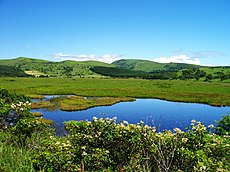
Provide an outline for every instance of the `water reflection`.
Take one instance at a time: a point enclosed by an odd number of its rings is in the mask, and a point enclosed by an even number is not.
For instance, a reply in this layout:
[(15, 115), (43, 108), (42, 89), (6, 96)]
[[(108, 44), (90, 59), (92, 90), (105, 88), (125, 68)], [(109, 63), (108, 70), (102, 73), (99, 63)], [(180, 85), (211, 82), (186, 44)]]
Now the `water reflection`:
[(54, 111), (48, 111), (44, 109), (31, 110), (41, 112), (45, 118), (53, 120), (57, 125), (63, 125), (63, 121), (76, 120), (86, 120), (91, 121), (94, 116), (98, 117), (98, 118), (102, 117), (106, 118), (107, 117), (111, 118), (116, 116), (118, 120), (125, 120), (131, 123), (137, 123), (142, 120), (147, 124), (153, 126), (153, 125), (158, 126), (160, 131), (167, 129), (171, 130), (176, 127), (177, 127), (183, 130), (185, 129), (185, 127), (190, 125), (192, 119), (197, 119), (195, 120), (200, 121), (206, 125), (212, 124), (216, 120), (220, 120), (222, 116), (228, 114), (230, 111), (230, 107), (215, 107), (203, 104), (189, 103), (173, 102), (155, 99), (137, 99), (136, 101), (130, 102), (123, 102), (110, 106), (104, 106), (91, 108), (86, 110), (71, 112), (62, 111), (58, 109)]

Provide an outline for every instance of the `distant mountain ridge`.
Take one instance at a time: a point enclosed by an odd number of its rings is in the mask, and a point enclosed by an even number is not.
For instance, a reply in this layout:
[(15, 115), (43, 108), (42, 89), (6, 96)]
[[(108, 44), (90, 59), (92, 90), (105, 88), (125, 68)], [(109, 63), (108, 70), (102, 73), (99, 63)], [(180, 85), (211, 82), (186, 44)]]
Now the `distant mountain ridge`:
[(132, 70), (136, 70), (148, 72), (164, 70), (178, 70), (190, 68), (198, 68), (202, 66), (200, 66), (191, 64), (179, 63), (160, 63), (147, 60), (143, 60), (129, 59), (121, 59), (123, 60), (118, 60), (112, 63), (113, 64), (120, 68), (128, 69)]
[(0, 76), (20, 76), (53, 77), (102, 77), (106, 76), (113, 77), (136, 77), (148, 79), (198, 79), (202, 78), (208, 80), (218, 78), (222, 78), (222, 80), (230, 79), (230, 67), (226, 66), (212, 67), (181, 63), (162, 63), (154, 62), (149, 60), (135, 59), (123, 59), (115, 61), (110, 64), (98, 61), (73, 61), (69, 60), (57, 62), (39, 59), (30, 58), (24, 57), (20, 57), (15, 59), (0, 59)]

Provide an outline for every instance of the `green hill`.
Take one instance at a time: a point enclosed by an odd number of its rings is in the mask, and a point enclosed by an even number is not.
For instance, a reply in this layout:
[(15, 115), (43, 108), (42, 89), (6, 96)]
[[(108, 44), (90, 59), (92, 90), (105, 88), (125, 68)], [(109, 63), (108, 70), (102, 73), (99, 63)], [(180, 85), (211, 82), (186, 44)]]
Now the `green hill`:
[[(113, 64), (118, 68), (125, 70), (130, 70), (133, 71), (131, 75), (130, 75), (130, 71), (126, 76), (130, 76), (137, 74), (136, 76), (139, 77), (147, 79), (177, 79), (186, 80), (190, 79), (208, 81), (213, 80), (230, 81), (230, 66), (221, 66), (217, 67), (201, 66), (192, 64), (178, 63), (159, 63), (147, 60), (129, 59), (121, 59), (123, 60), (119, 60), (112, 63)], [(98, 68), (94, 71), (103, 74), (103, 72), (97, 70), (101, 68)], [(113, 69), (119, 77), (118, 72), (114, 69)], [(102, 68), (104, 72), (107, 69)], [(125, 76), (123, 73), (122, 76)], [(111, 74), (111, 69), (110, 72)]]
[(159, 63), (147, 60), (143, 60), (129, 59), (121, 59), (123, 60), (119, 60), (112, 63), (113, 64), (120, 68), (134, 70), (144, 71), (146, 72), (159, 71), (178, 70), (190, 68), (199, 68), (200, 66), (190, 64), (176, 63)]
[(0, 66), (0, 76), (5, 77), (25, 77), (30, 75), (27, 74), (22, 70), (13, 66), (1, 65)]
[(103, 62), (91, 60), (89, 60), (87, 61), (79, 62), (79, 64), (81, 64), (93, 67), (95, 66), (110, 67), (115, 67), (115, 65), (114, 64), (110, 64)]
[(0, 76), (4, 77), (7, 76), (25, 76), (48, 77), (92, 77), (105, 76), (114, 77), (137, 78), (135, 77), (146, 79), (179, 79), (184, 80), (191, 79), (208, 81), (213, 80), (230, 80), (230, 66), (211, 67), (195, 65), (191, 64), (175, 63), (159, 63), (147, 60), (127, 59), (118, 60), (110, 64), (102, 62), (90, 60), (91, 61), (74, 61), (68, 60), (66, 61), (56, 62), (45, 60), (21, 57), (14, 59), (0, 60)]
[(23, 57), (18, 57), (20, 58), (12, 59), (0, 60), (1, 65), (12, 66), (19, 68), (23, 70), (25, 70), (26, 67), (30, 68), (34, 66), (35, 65), (42, 65), (48, 63), (49, 61), (39, 59), (35, 59)]
[[(13, 67), (22, 71), (26, 72), (27, 74), (39, 76), (49, 76), (56, 77), (65, 76), (69, 77), (80, 76), (94, 76), (99, 75), (96, 73), (91, 71), (90, 68), (97, 66), (113, 67), (114, 65), (96, 61), (87, 61), (81, 62), (73, 61), (67, 60), (69, 61), (54, 62), (45, 60), (28, 58), (24, 57), (18, 57), (20, 58), (4, 60), (0, 60), (1, 65)], [(1, 66), (0, 71), (3, 71), (3, 66), (2, 68)], [(5, 75), (0, 75), (3, 76), (7, 76)]]

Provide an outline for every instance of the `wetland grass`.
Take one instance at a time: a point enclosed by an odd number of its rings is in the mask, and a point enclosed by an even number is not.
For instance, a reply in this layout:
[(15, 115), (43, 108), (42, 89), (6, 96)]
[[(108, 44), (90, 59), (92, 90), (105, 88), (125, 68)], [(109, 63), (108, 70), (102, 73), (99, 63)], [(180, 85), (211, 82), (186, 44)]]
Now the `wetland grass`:
[(10, 136), (12, 135), (9, 133), (0, 131), (0, 171), (3, 172), (35, 172), (32, 161), (32, 155), (34, 154), (34, 150), (32, 149), (25, 148), (18, 145), (17, 142), (8, 142)]
[(54, 121), (47, 119), (43, 118), (43, 114), (40, 112), (31, 112), (36, 118), (37, 120), (43, 123), (50, 125), (54, 124)]
[(37, 102), (33, 102), (31, 105), (31, 109), (35, 109), (46, 108), (52, 107), (54, 105), (49, 101), (39, 101)]
[(115, 104), (121, 102), (129, 101), (133, 101), (136, 99), (132, 98), (122, 98), (104, 97), (92, 98), (88, 98), (77, 96), (73, 96), (61, 100), (57, 103), (60, 109), (66, 111), (72, 111), (83, 110), (94, 107), (99, 106), (107, 106)]
[[(70, 96), (68, 97), (61, 97), (53, 98), (48, 101), (48, 100), (36, 102), (32, 103), (31, 108), (32, 109), (37, 109), (44, 108), (50, 110), (60, 109), (64, 111), (72, 111), (83, 110), (94, 107), (99, 106), (107, 106), (115, 104), (120, 102), (133, 101), (136, 99), (132, 98), (127, 98), (107, 97), (90, 97), (90, 98), (78, 96)], [(34, 112), (34, 115), (41, 115), (36, 113), (38, 112)]]
[(42, 117), (43, 116), (41, 112), (30, 112), (36, 117)]
[(51, 126), (53, 123), (54, 125), (54, 121), (40, 117), (41, 118), (37, 118), (37, 120), (43, 123), (47, 124)]
[[(211, 105), (220, 106), (230, 106), (230, 82), (207, 82), (188, 80), (189, 81), (175, 80), (154, 80), (132, 79), (110, 79), (88, 78), (0, 78), (1, 88), (5, 88), (13, 92), (29, 95), (70, 95), (100, 97), (116, 97), (151, 98), (155, 98), (173, 101), (203, 103)], [(15, 83), (13, 85), (11, 80)]]

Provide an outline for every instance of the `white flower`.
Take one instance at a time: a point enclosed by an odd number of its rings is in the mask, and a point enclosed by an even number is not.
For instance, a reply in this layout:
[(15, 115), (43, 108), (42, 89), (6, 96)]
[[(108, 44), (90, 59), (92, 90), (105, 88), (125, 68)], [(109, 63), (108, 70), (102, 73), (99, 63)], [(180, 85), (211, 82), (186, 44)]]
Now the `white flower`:
[(214, 128), (214, 126), (215, 125), (211, 124), (207, 127), (210, 128)]
[(58, 141), (54, 144), (59, 145), (61, 143)]
[(124, 119), (123, 124), (128, 125), (129, 124), (127, 120), (126, 122)]
[(182, 142), (186, 143), (188, 140), (188, 138), (182, 138)]
[(83, 150), (82, 156), (86, 156), (88, 154), (84, 151)]
[(156, 132), (156, 127), (153, 127), (152, 130), (154, 132)]
[(181, 133), (181, 130), (178, 128), (174, 128), (174, 131), (179, 134)]
[(84, 150), (86, 149), (86, 146), (82, 146), (81, 149)]
[(144, 120), (143, 122), (141, 119), (140, 124), (144, 124)]
[(104, 122), (104, 119), (102, 118), (99, 119), (100, 122)]
[(99, 119), (97, 117), (93, 117), (93, 121), (97, 121)]
[(196, 120), (194, 119), (190, 121), (192, 122), (190, 123), (196, 123)]
[(12, 109), (15, 109), (16, 107), (15, 103), (14, 105), (13, 103), (11, 106)]
[(116, 121), (117, 119), (117, 117), (113, 117), (112, 120)]
[(124, 128), (125, 127), (123, 123), (121, 123), (120, 126), (122, 128)]
[(18, 107), (19, 105), (19, 107), (23, 105), (23, 102), (19, 102), (17, 105)]

